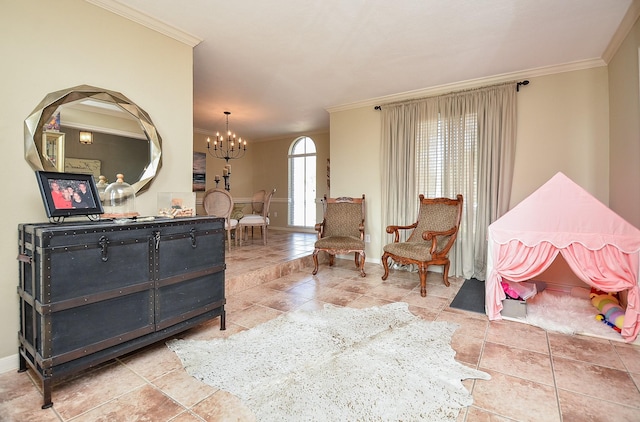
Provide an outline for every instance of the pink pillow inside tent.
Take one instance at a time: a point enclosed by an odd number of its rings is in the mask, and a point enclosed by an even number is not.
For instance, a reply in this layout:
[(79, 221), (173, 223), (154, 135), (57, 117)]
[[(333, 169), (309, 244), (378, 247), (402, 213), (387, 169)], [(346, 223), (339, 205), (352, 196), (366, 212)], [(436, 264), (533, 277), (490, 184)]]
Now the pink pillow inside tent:
[(502, 280), (517, 282), (531, 280), (550, 266), (558, 254), (562, 255), (574, 273), (585, 283), (606, 292), (627, 292), (627, 304), (623, 328), (621, 334), (625, 341), (634, 342), (640, 330), (640, 230), (626, 221), (562, 173), (557, 173), (550, 180), (508, 212), (488, 227), (487, 277), (485, 285), (485, 310), (490, 320), (501, 320), (502, 301), (507, 297), (500, 284)]

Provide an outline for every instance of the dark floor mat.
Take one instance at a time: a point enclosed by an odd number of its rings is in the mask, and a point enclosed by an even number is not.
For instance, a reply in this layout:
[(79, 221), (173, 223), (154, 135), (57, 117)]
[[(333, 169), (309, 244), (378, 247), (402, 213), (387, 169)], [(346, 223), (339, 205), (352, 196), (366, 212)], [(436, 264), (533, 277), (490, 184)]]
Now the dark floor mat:
[(449, 307), (484, 314), (485, 312), (485, 283), (474, 278), (465, 281), (457, 294), (451, 303)]

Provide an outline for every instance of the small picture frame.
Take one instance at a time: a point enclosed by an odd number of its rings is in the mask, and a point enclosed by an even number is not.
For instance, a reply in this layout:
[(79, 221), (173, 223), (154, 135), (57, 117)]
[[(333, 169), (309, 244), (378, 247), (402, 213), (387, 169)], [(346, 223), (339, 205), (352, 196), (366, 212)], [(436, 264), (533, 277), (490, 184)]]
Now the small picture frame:
[(41, 171), (36, 171), (37, 180), (45, 208), (46, 213), (48, 218), (97, 215), (105, 213), (101, 202), (93, 175), (87, 174), (64, 173)]

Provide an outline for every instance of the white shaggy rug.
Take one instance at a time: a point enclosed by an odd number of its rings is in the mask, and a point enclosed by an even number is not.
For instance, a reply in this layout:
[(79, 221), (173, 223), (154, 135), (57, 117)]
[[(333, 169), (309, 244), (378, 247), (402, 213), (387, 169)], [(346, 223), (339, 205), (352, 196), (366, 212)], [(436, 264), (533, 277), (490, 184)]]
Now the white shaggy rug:
[(569, 294), (556, 293), (545, 290), (527, 301), (527, 311), (526, 322), (547, 330), (568, 334), (584, 334), (614, 340), (622, 340), (621, 335), (602, 322), (594, 319), (599, 312), (591, 303), (587, 291), (586, 296), (573, 296)]
[(258, 421), (440, 421), (455, 421), (461, 408), (471, 405), (473, 398), (460, 381), (469, 378), (490, 379), (489, 374), (464, 366), (454, 360), (455, 352), (450, 345), (451, 337), (458, 325), (446, 322), (428, 322), (410, 313), (406, 303), (395, 303), (364, 309), (343, 308), (327, 304), (323, 310), (314, 312), (292, 312), (227, 338), (208, 341), (172, 340), (166, 343), (181, 359), (188, 373), (208, 384), (236, 395), (253, 411)]

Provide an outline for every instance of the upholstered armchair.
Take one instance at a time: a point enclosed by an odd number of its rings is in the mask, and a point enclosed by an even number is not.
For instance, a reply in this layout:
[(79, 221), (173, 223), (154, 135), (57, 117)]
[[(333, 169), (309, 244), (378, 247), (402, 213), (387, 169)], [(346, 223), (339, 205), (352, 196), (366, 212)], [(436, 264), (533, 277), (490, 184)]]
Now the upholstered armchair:
[(318, 273), (318, 253), (323, 251), (329, 254), (329, 265), (333, 266), (335, 254), (344, 254), (355, 253), (355, 264), (363, 278), (367, 275), (364, 270), (365, 256), (364, 227), (365, 219), (365, 194), (360, 198), (341, 197), (337, 198), (328, 198), (324, 195), (323, 206), (324, 214), (322, 222), (315, 225), (315, 229), (318, 233), (318, 239), (315, 244), (313, 255), (314, 266), (313, 275)]
[[(238, 220), (230, 218), (234, 204), (232, 197), (228, 191), (216, 188), (208, 190), (203, 197), (203, 205), (207, 215), (211, 216), (220, 217), (225, 219), (225, 229), (227, 233), (227, 237), (229, 250), (231, 250), (231, 230), (237, 230)], [(237, 232), (236, 234), (236, 243), (237, 241)]]
[[(456, 239), (462, 214), (463, 197), (459, 194), (456, 199), (442, 198), (426, 199), (422, 193), (419, 197), (420, 208), (417, 221), (411, 225), (407, 226), (391, 225), (386, 228), (386, 232), (394, 235), (394, 241), (383, 248), (384, 252), (381, 259), (384, 267), (384, 274), (381, 280), (386, 280), (389, 274), (389, 260), (402, 264), (415, 264), (418, 268), (421, 290), (421, 296), (426, 297), (426, 278), (428, 265), (444, 265), (443, 280), (445, 285), (449, 287), (448, 274), (450, 263), (448, 254)], [(413, 230), (405, 242), (400, 242), (400, 234), (401, 230)]]

